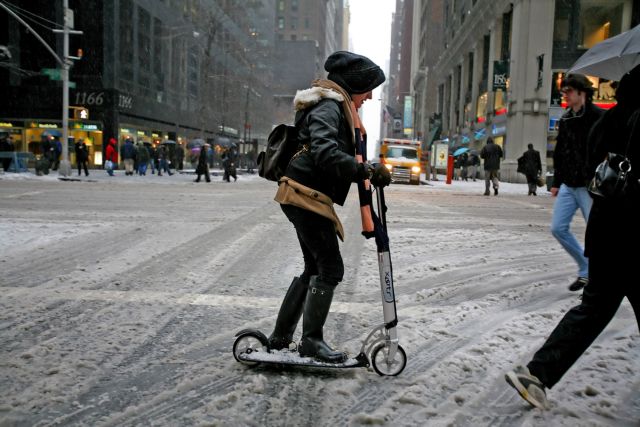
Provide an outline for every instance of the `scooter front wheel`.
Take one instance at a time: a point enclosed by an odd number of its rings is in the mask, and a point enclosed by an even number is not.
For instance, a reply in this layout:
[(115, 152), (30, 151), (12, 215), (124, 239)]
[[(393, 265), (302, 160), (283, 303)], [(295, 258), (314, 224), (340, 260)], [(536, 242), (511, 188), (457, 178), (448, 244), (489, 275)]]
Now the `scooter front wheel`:
[(399, 344), (393, 359), (390, 361), (388, 360), (389, 348), (385, 343), (380, 343), (371, 351), (371, 363), (376, 373), (382, 376), (396, 376), (404, 370), (407, 361), (406, 354), (403, 348)]
[(254, 366), (259, 364), (259, 362), (255, 362), (242, 359), (239, 355), (248, 354), (258, 351), (262, 351), (267, 352), (263, 337), (257, 334), (251, 332), (247, 332), (239, 335), (236, 339), (233, 346), (233, 354), (235, 359), (241, 363), (250, 366)]

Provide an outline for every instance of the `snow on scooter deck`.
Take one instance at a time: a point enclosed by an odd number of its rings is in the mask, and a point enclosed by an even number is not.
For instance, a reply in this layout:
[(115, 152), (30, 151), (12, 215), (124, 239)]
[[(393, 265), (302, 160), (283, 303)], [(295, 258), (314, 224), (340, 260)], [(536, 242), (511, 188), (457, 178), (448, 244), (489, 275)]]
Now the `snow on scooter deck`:
[(302, 357), (295, 351), (284, 350), (278, 351), (272, 350), (272, 352), (257, 351), (241, 353), (237, 356), (242, 361), (250, 363), (257, 363), (274, 365), (299, 366), (304, 366), (322, 368), (344, 368), (367, 367), (369, 364), (367, 357), (363, 354), (359, 354), (355, 357), (348, 358), (344, 363), (333, 363), (323, 362), (310, 357)]

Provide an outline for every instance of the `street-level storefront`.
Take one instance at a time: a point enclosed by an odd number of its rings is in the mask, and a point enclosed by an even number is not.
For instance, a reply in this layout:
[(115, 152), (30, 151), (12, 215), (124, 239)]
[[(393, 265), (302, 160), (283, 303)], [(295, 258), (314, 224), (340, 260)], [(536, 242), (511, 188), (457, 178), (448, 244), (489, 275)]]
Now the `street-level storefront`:
[[(41, 156), (42, 152), (41, 141), (43, 133), (47, 132), (51, 135), (55, 136), (61, 139), (63, 131), (61, 121), (32, 119), (22, 120), (0, 119), (0, 128), (8, 132), (11, 136), (15, 151), (20, 152), (30, 152), (37, 156)], [(69, 153), (70, 161), (75, 165), (75, 156), (74, 143), (80, 140), (84, 140), (87, 145), (89, 152), (89, 166), (102, 165), (103, 138), (102, 127), (102, 122), (92, 121), (69, 121), (68, 135), (70, 139), (69, 144)]]

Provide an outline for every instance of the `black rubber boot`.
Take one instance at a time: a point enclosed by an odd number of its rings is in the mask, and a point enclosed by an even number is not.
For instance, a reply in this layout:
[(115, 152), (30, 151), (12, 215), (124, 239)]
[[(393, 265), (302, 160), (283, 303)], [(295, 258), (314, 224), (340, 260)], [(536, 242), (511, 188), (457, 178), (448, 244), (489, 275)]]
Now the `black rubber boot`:
[(268, 339), (270, 348), (276, 350), (287, 348), (292, 341), (295, 330), (301, 316), (308, 288), (308, 284), (304, 283), (296, 276), (292, 282), (284, 298), (280, 308), (273, 333)]
[(334, 287), (317, 281), (317, 276), (312, 276), (304, 305), (303, 330), (302, 338), (298, 349), (300, 356), (307, 357), (313, 357), (321, 361), (332, 363), (343, 363), (347, 358), (346, 353), (339, 351), (334, 351), (323, 339), (323, 328), (332, 302)]

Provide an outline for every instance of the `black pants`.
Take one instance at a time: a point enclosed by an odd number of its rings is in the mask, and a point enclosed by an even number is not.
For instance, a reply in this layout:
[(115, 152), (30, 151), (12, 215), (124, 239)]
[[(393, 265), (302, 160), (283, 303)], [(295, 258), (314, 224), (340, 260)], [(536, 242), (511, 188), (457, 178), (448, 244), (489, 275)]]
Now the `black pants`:
[(87, 165), (87, 161), (78, 161), (77, 164), (78, 172), (78, 176), (82, 175), (81, 174), (81, 169), (84, 168), (85, 176), (87, 176), (89, 175)]
[(529, 194), (535, 194), (537, 189), (537, 175), (528, 175), (527, 173), (526, 177), (528, 185), (528, 188)]
[(197, 172), (197, 177), (196, 182), (200, 182), (200, 179), (203, 174), (205, 177), (206, 182), (211, 182), (209, 170), (207, 169), (206, 169), (202, 172)]
[(625, 296), (630, 300), (640, 329), (640, 283), (635, 269), (633, 249), (622, 255), (620, 251), (604, 251), (589, 256), (589, 282), (584, 289), (581, 304), (572, 308), (563, 318), (553, 331), (541, 349), (537, 351), (528, 366), (532, 374), (539, 378), (547, 388), (554, 386), (606, 327), (615, 314)]
[(336, 286), (342, 280), (344, 273), (343, 261), (339, 249), (338, 240), (334, 224), (332, 221), (317, 214), (291, 205), (280, 205), (283, 211), (289, 220), (294, 226), (302, 250), (304, 262), (304, 272), (299, 276), (303, 282), (308, 283), (310, 277), (314, 275), (318, 276), (317, 280), (325, 284)]

